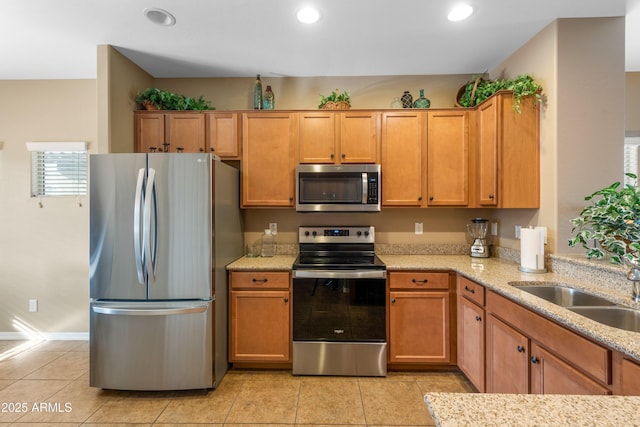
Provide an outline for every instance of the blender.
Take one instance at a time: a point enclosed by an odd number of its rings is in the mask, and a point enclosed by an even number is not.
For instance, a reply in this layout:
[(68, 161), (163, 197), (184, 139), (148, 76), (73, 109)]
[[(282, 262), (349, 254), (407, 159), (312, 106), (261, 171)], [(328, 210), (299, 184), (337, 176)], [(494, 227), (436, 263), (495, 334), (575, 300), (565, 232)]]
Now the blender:
[(470, 257), (476, 257), (485, 258), (490, 256), (489, 250), (489, 246), (487, 243), (486, 237), (488, 229), (488, 220), (481, 218), (473, 218), (471, 223), (467, 224), (467, 231), (473, 241), (470, 248)]

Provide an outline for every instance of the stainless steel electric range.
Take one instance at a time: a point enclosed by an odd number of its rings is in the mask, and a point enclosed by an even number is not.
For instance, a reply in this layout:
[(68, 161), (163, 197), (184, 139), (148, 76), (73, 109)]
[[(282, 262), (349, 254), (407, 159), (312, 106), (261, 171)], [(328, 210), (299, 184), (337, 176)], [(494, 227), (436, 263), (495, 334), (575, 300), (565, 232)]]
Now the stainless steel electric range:
[(372, 226), (316, 226), (318, 227), (299, 227), (299, 255), (293, 266), (293, 375), (330, 375), (385, 376), (387, 360), (386, 321), (386, 266), (374, 253), (375, 231)]

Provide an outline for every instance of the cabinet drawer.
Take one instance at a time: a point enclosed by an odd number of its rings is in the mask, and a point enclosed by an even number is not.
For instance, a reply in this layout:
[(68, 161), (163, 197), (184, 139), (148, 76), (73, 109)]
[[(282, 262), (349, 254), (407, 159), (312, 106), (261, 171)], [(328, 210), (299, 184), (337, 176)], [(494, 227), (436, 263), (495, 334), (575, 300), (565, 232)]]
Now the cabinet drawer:
[(418, 290), (431, 289), (449, 289), (450, 284), (449, 281), (450, 273), (442, 272), (425, 272), (416, 271), (412, 272), (393, 272), (389, 273), (389, 287), (392, 289), (414, 289)]
[(276, 272), (256, 271), (254, 272), (231, 272), (230, 281), (232, 289), (290, 289), (290, 272)]
[(457, 293), (459, 296), (463, 296), (483, 307), (485, 303), (485, 289), (483, 286), (461, 276), (457, 276)]

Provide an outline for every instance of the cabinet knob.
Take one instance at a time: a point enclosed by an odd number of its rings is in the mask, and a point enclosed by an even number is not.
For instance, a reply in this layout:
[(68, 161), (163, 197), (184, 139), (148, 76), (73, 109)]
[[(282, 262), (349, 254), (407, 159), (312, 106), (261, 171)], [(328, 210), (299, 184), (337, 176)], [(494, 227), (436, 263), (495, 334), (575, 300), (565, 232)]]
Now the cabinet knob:
[(392, 304), (395, 304), (396, 303), (396, 299), (394, 297), (391, 301)]
[(204, 148), (199, 148), (200, 153), (201, 152), (204, 152), (205, 151)]
[(429, 201), (433, 201), (434, 199), (433, 195), (432, 197), (431, 195), (429, 198)]
[(210, 152), (214, 152), (215, 150), (215, 148), (214, 147), (210, 147)]
[(289, 197), (289, 202), (293, 202), (293, 197)]
[(532, 356), (530, 360), (531, 360), (531, 363), (536, 364), (538, 364), (540, 362), (539, 358), (538, 358), (534, 356)]
[(184, 152), (184, 148), (182, 147), (176, 147), (176, 152), (178, 153), (182, 153)]
[(493, 200), (494, 199), (494, 195), (491, 194), (488, 196), (489, 200)]
[(332, 160), (335, 158), (335, 154), (333, 153), (332, 154), (331, 152), (330, 157)]
[(517, 346), (517, 350), (519, 353), (523, 353), (525, 350), (523, 346)]
[(346, 158), (346, 154), (344, 153), (341, 154), (342, 159), (345, 159)]
[(481, 317), (476, 315), (475, 318), (476, 321), (481, 321), (482, 319)]
[(148, 147), (149, 151), (149, 152), (153, 153), (157, 151), (157, 147), (152, 146)]
[(422, 196), (419, 196), (417, 200), (420, 201), (422, 201), (423, 197), (422, 199)]
[(288, 303), (289, 299), (288, 297), (285, 297), (284, 300), (285, 303)]

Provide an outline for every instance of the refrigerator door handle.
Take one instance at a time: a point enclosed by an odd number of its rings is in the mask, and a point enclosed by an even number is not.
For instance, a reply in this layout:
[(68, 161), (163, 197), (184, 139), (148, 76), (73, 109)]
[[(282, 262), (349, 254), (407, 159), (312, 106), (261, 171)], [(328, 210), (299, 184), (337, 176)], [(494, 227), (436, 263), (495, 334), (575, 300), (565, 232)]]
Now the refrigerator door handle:
[[(148, 275), (151, 283), (155, 281), (158, 241), (158, 226), (157, 221), (158, 217), (157, 194), (157, 188), (155, 180), (155, 170), (149, 167), (148, 173), (144, 204), (143, 236), (144, 246), (144, 258)], [(151, 220), (153, 212), (153, 230), (151, 230)]]
[(109, 315), (143, 316), (162, 316), (177, 315), (199, 313), (205, 312), (207, 309), (207, 305), (197, 305), (199, 306), (170, 308), (151, 308), (147, 309), (137, 308), (118, 308), (98, 306), (93, 306), (92, 308), (95, 313)]
[(144, 271), (144, 257), (141, 239), (141, 232), (140, 227), (142, 218), (141, 215), (141, 207), (144, 201), (143, 190), (145, 172), (145, 168), (141, 168), (138, 173), (135, 195), (134, 206), (133, 231), (134, 247), (135, 262), (138, 280), (140, 284), (145, 284)]

